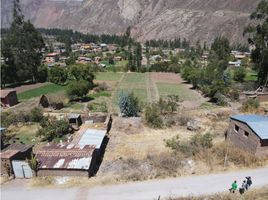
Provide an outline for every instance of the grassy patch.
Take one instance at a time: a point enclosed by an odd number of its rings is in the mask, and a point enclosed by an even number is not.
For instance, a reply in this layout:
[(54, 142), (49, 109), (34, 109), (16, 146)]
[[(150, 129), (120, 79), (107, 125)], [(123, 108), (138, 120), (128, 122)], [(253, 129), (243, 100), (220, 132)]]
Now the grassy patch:
[(57, 85), (52, 83), (38, 88), (29, 90), (18, 94), (18, 99), (21, 100), (26, 100), (34, 97), (38, 97), (44, 94), (48, 94), (60, 92), (65, 90), (66, 86)]
[(79, 102), (75, 103), (71, 103), (67, 106), (70, 108), (76, 110), (83, 110), (84, 106), (84, 104), (82, 103), (77, 103)]
[(117, 99), (120, 92), (120, 91), (124, 90), (125, 91), (133, 92), (136, 97), (141, 101), (147, 101), (147, 97), (146, 80), (146, 74), (142, 73), (127, 73), (124, 78), (119, 87), (117, 91)]
[(254, 70), (251, 70), (247, 71), (245, 79), (245, 81), (257, 81), (257, 72), (253, 71)]
[(199, 97), (192, 91), (186, 87), (185, 88), (182, 84), (178, 84), (162, 83), (156, 83), (160, 96), (164, 97), (170, 95), (177, 95), (179, 96), (181, 100), (197, 100)]
[(32, 124), (20, 126), (19, 127), (15, 126), (10, 126), (8, 130), (7, 135), (10, 139), (10, 142), (13, 141), (20, 143), (21, 142), (25, 144), (34, 144), (40, 141), (40, 138), (36, 137), (36, 133), (40, 127), (38, 123), (32, 123)]
[(106, 91), (102, 91), (102, 92), (91, 94), (90, 93), (89, 97), (95, 99), (101, 97), (110, 97), (111, 95), (111, 93)]
[(99, 81), (119, 81), (123, 74), (123, 73), (107, 72), (100, 72), (96, 74), (96, 80)]

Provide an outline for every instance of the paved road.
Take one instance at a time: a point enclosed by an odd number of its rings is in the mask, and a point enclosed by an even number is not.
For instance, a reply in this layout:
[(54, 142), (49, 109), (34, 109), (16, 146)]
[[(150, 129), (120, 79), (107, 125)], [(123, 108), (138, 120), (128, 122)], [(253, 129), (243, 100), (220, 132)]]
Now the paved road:
[(253, 180), (253, 186), (256, 187), (268, 185), (268, 167), (259, 169), (227, 173), (212, 174), (208, 175), (183, 177), (179, 178), (141, 182), (132, 183), (120, 185), (108, 186), (89, 188), (71, 188), (67, 189), (51, 188), (43, 188), (27, 189), (24, 185), (22, 180), (16, 180), (2, 186), (1, 191), (1, 196), (3, 200), (62, 200), (122, 200), (151, 200), (156, 199), (160, 195), (162, 200), (166, 197), (188, 196), (197, 195), (209, 194), (226, 191), (233, 180), (237, 180), (239, 185), (240, 185), (245, 176), (251, 176)]

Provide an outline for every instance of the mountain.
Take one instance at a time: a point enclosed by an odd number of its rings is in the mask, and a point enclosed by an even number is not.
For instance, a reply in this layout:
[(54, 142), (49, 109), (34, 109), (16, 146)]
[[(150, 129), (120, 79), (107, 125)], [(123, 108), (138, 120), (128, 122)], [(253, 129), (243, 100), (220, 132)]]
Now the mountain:
[[(260, 0), (21, 0), (21, 6), (26, 18), (31, 20), (37, 27), (72, 29), (87, 33), (102, 34), (100, 33), (119, 34), (124, 33), (129, 25), (131, 28), (131, 35), (141, 41), (152, 39), (172, 39), (176, 37), (186, 38), (192, 41), (198, 40), (211, 42), (216, 36), (223, 35), (227, 36), (233, 42), (242, 42), (246, 40), (242, 36), (243, 30), (248, 21), (250, 13), (255, 10)], [(1, 21), (2, 27), (8, 27), (12, 18), (12, 0), (1, 0)]]

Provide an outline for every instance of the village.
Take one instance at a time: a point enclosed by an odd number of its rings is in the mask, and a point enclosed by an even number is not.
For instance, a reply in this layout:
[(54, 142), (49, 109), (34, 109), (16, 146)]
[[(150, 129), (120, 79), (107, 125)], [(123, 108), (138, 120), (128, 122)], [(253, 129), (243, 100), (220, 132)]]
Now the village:
[[(35, 104), (30, 106), (36, 106), (42, 109), (42, 115), (50, 117), (54, 117), (53, 120), (66, 120), (69, 124), (69, 134), (57, 142), (47, 143), (42, 142), (35, 145), (31, 142), (19, 142), (11, 138), (6, 145), (5, 131), (10, 132), (8, 127), (1, 127), (1, 174), (11, 176), (18, 178), (30, 178), (36, 176), (79, 176), (90, 177), (95, 176), (101, 165), (108, 144), (110, 139), (110, 131), (113, 126), (112, 119), (116, 116), (117, 122), (116, 127), (120, 127), (120, 131), (124, 130), (128, 132), (139, 127), (144, 127), (143, 122), (137, 118), (131, 119), (124, 124), (125, 118), (117, 116), (118, 110), (114, 110), (115, 95), (118, 95), (121, 82), (129, 76), (127, 72), (109, 72), (109, 68), (117, 62), (123, 62), (127, 57), (121, 56), (122, 52), (118, 52), (120, 47), (114, 44), (98, 44), (91, 43), (87, 44), (72, 44), (72, 52), (78, 55), (75, 63), (83, 65), (91, 64), (97, 66), (100, 70), (99, 74), (100, 78), (95, 85), (111, 85), (109, 90), (112, 94), (105, 98), (106, 104), (109, 100), (111, 105), (102, 112), (104, 110), (91, 111), (91, 107), (86, 108), (88, 103), (79, 103), (78, 109), (64, 111), (66, 104), (64, 98), (54, 96), (50, 94), (42, 94), (36, 98)], [(219, 133), (221, 140), (225, 137), (225, 141), (233, 143), (237, 147), (258, 157), (267, 157), (268, 153), (268, 138), (267, 131), (268, 119), (265, 115), (267, 112), (268, 90), (267, 86), (258, 88), (256, 91), (245, 91), (240, 94), (239, 101), (244, 103), (248, 99), (253, 99), (261, 103), (258, 113), (264, 114), (245, 114), (238, 112), (230, 112), (234, 114), (225, 116), (225, 121), (231, 121), (224, 126)], [(149, 52), (162, 52), (159, 54), (152, 53), (149, 57), (145, 55), (149, 48), (143, 47), (142, 54), (142, 66), (152, 65), (163, 62), (170, 63), (173, 56), (185, 52), (185, 49), (172, 49), (150, 48)], [(65, 68), (68, 57), (63, 56), (65, 51), (63, 43), (56, 42), (53, 46), (54, 51), (51, 53), (44, 53), (43, 63), (50, 68), (57, 66)], [(156, 85), (158, 91), (153, 90), (149, 91), (150, 97), (149, 101), (154, 101), (159, 98), (152, 94), (161, 92), (157, 81), (170, 83), (170, 79), (174, 79), (174, 83), (170, 87), (177, 84), (182, 84), (178, 76), (169, 72), (164, 74), (160, 72), (148, 72), (145, 78), (151, 81), (150, 84)], [(20, 110), (20, 104), (23, 104), (22, 108), (27, 107), (27, 101), (19, 102), (16, 91), (16, 89), (1, 89), (1, 98), (2, 112), (10, 111), (16, 110), (16, 106)], [(176, 103), (177, 107), (183, 105), (184, 109), (180, 109), (179, 113), (193, 112), (193, 109), (199, 109), (204, 105), (207, 100), (200, 96), (193, 101), (188, 100), (199, 94), (192, 92), (188, 98), (182, 99), (183, 103)], [(240, 67), (241, 63), (248, 62), (250, 53), (236, 51), (232, 51), (230, 55), (234, 61), (229, 61), (229, 65), (230, 69)], [(187, 132), (202, 132), (203, 126), (199, 119), (192, 119), (190, 118), (185, 121)], [(205, 65), (209, 56), (209, 51), (203, 51), (200, 62)], [(130, 84), (138, 84), (140, 77), (136, 73), (137, 79)], [(173, 89), (170, 94), (175, 94), (180, 96), (179, 91)], [(134, 92), (140, 99), (145, 100), (140, 95), (134, 88)], [(220, 107), (213, 109), (217, 112), (222, 112)], [(24, 122), (13, 120), (18, 125)], [(186, 60), (180, 59), (177, 63), (182, 63)], [(118, 123), (122, 123), (125, 127), (121, 127)], [(100, 77), (107, 73), (107, 77)], [(113, 76), (120, 76), (114, 80)], [(189, 88), (187, 84), (182, 87)], [(129, 90), (133, 85), (128, 85)], [(34, 136), (30, 141), (35, 141)], [(179, 124), (175, 120), (174, 124)], [(109, 55), (108, 61), (107, 54)]]
[[(19, 1), (14, 1), (13, 20), (11, 27), (1, 30), (1, 123), (0, 127), (1, 145), (1, 184), (6, 199), (14, 199), (15, 191), (22, 195), (24, 200), (29, 193), (29, 199), (36, 199), (39, 194), (46, 194), (42, 199), (90, 199), (118, 199), (166, 199), (174, 200), (178, 197), (187, 199), (209, 199), (236, 200), (244, 196), (243, 200), (251, 200), (252, 196), (267, 196), (267, 181), (266, 176), (268, 168), (268, 99), (267, 38), (252, 29), (244, 31), (244, 38), (235, 42), (225, 35), (218, 35), (209, 39), (187, 38), (183, 35), (165, 39), (155, 37), (139, 39), (132, 36), (137, 33), (137, 27), (127, 26), (125, 31), (118, 34), (98, 34), (67, 29), (51, 28), (36, 28), (30, 21), (26, 21), (21, 11)], [(252, 176), (253, 185), (249, 184), (245, 185), (244, 179), (251, 180)]]

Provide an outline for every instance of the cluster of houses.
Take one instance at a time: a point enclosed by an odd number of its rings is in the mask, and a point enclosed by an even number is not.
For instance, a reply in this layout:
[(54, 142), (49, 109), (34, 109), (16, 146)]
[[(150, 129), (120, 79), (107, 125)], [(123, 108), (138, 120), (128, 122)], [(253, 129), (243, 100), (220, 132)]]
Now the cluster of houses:
[[(17, 178), (30, 178), (34, 176), (81, 176), (90, 177), (96, 174), (101, 163), (108, 140), (108, 134), (112, 125), (112, 119), (110, 115), (94, 116), (89, 116), (85, 119), (78, 114), (70, 114), (68, 117), (69, 123), (79, 127), (83, 122), (83, 124), (79, 131), (72, 137), (68, 138), (68, 141), (57, 144), (48, 144), (41, 147), (37, 147), (33, 152), (33, 145), (19, 144), (14, 143), (1, 150), (0, 156), (1, 158), (1, 175), (7, 174), (8, 175), (12, 175)], [(29, 164), (28, 160), (32, 159), (34, 157), (38, 162), (35, 169)]]
[[(77, 58), (76, 62), (82, 64), (93, 63), (99, 66), (104, 67), (100, 62), (101, 62), (101, 57), (97, 56), (98, 55), (104, 52), (106, 52), (115, 53), (117, 48), (118, 48), (118, 45), (114, 44), (108, 44), (110, 45), (103, 43), (99, 44), (91, 43), (87, 44), (81, 43), (78, 43), (71, 45), (72, 52), (76, 53), (81, 56)], [(43, 63), (49, 67), (52, 67), (56, 65), (63, 67), (67, 66), (66, 65), (66, 60), (70, 58), (63, 55), (65, 51), (64, 47), (64, 43), (55, 42), (55, 45), (53, 42), (53, 48), (55, 50), (51, 53), (47, 53), (47, 55), (44, 51), (44, 58)], [(93, 58), (92, 58), (85, 56), (88, 54), (94, 54), (97, 55)], [(115, 57), (114, 60), (120, 60), (123, 58)]]

